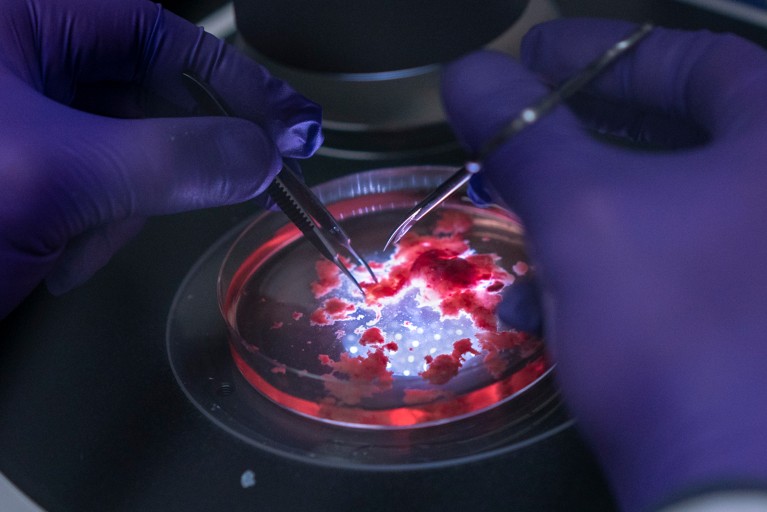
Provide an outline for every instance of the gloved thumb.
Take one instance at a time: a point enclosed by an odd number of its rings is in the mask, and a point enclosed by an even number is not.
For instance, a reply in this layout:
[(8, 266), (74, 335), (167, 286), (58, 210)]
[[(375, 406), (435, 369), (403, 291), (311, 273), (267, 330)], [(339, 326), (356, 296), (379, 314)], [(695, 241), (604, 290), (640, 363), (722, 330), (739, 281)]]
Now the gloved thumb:
[(72, 151), (69, 168), (73, 173), (89, 176), (92, 180), (75, 182), (79, 194), (92, 202), (92, 211), (86, 212), (76, 203), (69, 204), (71, 211), (81, 211), (83, 228), (131, 217), (175, 213), (189, 210), (242, 202), (263, 193), (281, 168), (282, 160), (271, 138), (256, 124), (242, 119), (210, 117), (131, 120), (96, 118), (76, 135), (79, 151)]

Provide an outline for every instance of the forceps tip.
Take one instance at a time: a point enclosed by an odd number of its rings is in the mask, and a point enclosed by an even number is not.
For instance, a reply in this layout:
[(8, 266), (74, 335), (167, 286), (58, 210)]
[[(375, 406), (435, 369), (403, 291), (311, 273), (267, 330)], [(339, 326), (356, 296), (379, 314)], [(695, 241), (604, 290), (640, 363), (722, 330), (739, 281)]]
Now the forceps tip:
[(363, 297), (366, 296), (366, 292), (362, 286), (349, 269), (337, 258), (332, 261), (335, 263), (360, 291), (363, 295)]
[(344, 246), (349, 253), (356, 261), (357, 265), (365, 268), (372, 279), (374, 283), (378, 283), (377, 277), (370, 266), (366, 259), (363, 258), (353, 247), (350, 242)]
[(416, 223), (420, 220), (422, 208), (417, 207), (390, 235), (383, 249), (385, 251), (391, 246), (399, 242)]

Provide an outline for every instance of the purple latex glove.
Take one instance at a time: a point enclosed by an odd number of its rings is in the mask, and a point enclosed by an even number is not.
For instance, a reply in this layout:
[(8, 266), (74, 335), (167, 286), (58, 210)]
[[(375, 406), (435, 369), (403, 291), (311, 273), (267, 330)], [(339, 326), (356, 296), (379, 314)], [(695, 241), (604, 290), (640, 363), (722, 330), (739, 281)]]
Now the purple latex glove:
[[(319, 107), (267, 73), (263, 68), (201, 29), (145, 0), (4, 0), (0, 20), (0, 319), (44, 278), (52, 292), (62, 292), (84, 281), (142, 226), (145, 217), (243, 201), (261, 194), (281, 167), (281, 156), (300, 158), (310, 156), (321, 142)], [(197, 106), (181, 75), (188, 70), (207, 82), (243, 119), (200, 117), (145, 118), (159, 112), (181, 116), (193, 114)]]
[[(537, 269), (547, 336), (567, 403), (603, 465), (623, 508), (637, 511), (703, 488), (767, 487), (767, 181), (767, 52), (735, 36), (658, 29), (593, 83), (573, 110), (561, 107), (497, 150), (486, 162), (483, 178), (499, 199), (512, 206), (526, 225), (531, 257)], [(444, 78), (444, 99), (453, 126), (467, 146), (476, 149), (516, 113), (548, 91), (537, 77), (557, 84), (635, 28), (623, 22), (588, 20), (557, 20), (533, 29), (524, 40), (522, 54), (527, 68), (498, 53), (474, 53), (449, 67)], [(642, 151), (598, 140), (583, 127), (652, 144), (654, 150)]]

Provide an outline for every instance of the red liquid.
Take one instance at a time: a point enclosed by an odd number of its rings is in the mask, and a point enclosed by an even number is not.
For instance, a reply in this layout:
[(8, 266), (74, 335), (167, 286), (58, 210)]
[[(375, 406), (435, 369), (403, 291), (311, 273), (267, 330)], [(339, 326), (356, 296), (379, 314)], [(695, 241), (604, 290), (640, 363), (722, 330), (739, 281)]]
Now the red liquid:
[[(514, 274), (501, 267), (499, 255), (473, 252), (470, 246), (469, 233), (473, 228), (473, 218), (461, 211), (445, 210), (428, 234), (408, 233), (386, 261), (369, 261), (379, 280), (375, 284), (362, 269), (352, 269), (365, 290), (364, 299), (333, 264), (323, 259), (316, 262), (314, 279), (304, 285), (317, 302), (307, 310), (292, 308), (282, 317), (270, 319), (272, 329), (300, 333), (286, 339), (296, 347), (285, 350), (292, 354), (315, 352), (313, 365), (292, 367), (273, 359), (281, 344), (272, 343), (266, 356), (255, 344), (233, 340), (232, 350), (238, 367), (250, 384), (277, 403), (304, 415), (344, 424), (390, 426), (411, 426), (443, 421), (480, 411), (521, 391), (549, 369), (542, 356), (511, 373), (508, 353), (533, 353), (541, 342), (527, 334), (500, 329), (495, 314), (504, 287), (514, 281)], [(239, 291), (232, 286), (241, 285), (254, 274), (253, 258), (275, 255), (269, 243), (255, 252), (233, 279), (229, 304), (235, 304)], [(311, 329), (331, 329), (334, 343), (311, 336)], [(528, 271), (527, 264), (519, 259), (504, 262), (520, 274)], [(288, 228), (277, 233), (276, 238), (296, 237), (295, 231)], [(440, 335), (431, 327), (456, 324)], [(418, 317), (432, 310), (435, 317)], [(401, 306), (410, 300), (414, 305)]]
[(437, 390), (407, 390), (401, 407), (384, 410), (373, 410), (336, 404), (329, 402), (318, 402), (302, 399), (285, 392), (274, 386), (251, 367), (239, 354), (236, 350), (232, 350), (234, 361), (245, 379), (255, 388), (276, 403), (305, 416), (324, 419), (341, 424), (389, 427), (408, 427), (438, 422), (447, 418), (457, 418), (486, 409), (523, 390), (535, 382), (547, 370), (547, 364), (542, 357), (530, 363), (523, 369), (504, 379), (476, 391), (459, 396), (453, 396), (448, 392)]

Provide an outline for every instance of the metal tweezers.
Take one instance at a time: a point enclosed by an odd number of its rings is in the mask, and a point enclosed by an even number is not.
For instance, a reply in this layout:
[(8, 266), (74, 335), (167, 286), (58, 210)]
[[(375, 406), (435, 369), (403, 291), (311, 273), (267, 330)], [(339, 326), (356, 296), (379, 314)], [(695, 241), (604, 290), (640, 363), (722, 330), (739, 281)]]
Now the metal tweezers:
[(577, 92), (603, 71), (619, 57), (633, 47), (653, 29), (653, 24), (646, 23), (617, 43), (575, 75), (560, 85), (550, 93), (531, 105), (525, 108), (502, 129), (483, 145), (476, 155), (468, 160), (465, 164), (412, 209), (405, 219), (389, 237), (384, 249), (397, 242), (420, 220), (468, 182), (472, 175), (480, 171), (487, 156), (514, 136), (550, 112), (559, 104)]
[[(343, 262), (338, 247), (344, 248), (353, 259), (367, 270), (374, 282), (378, 280), (366, 260), (355, 251), (348, 236), (338, 222), (314, 193), (301, 179), (287, 162), (266, 190), (271, 198), (290, 220), (319, 251), (325, 257), (334, 263), (357, 287), (365, 295), (364, 289)], [(201, 110), (210, 115), (232, 116), (231, 112), (215, 92), (203, 81), (191, 73), (183, 73), (190, 91), (198, 102)]]

